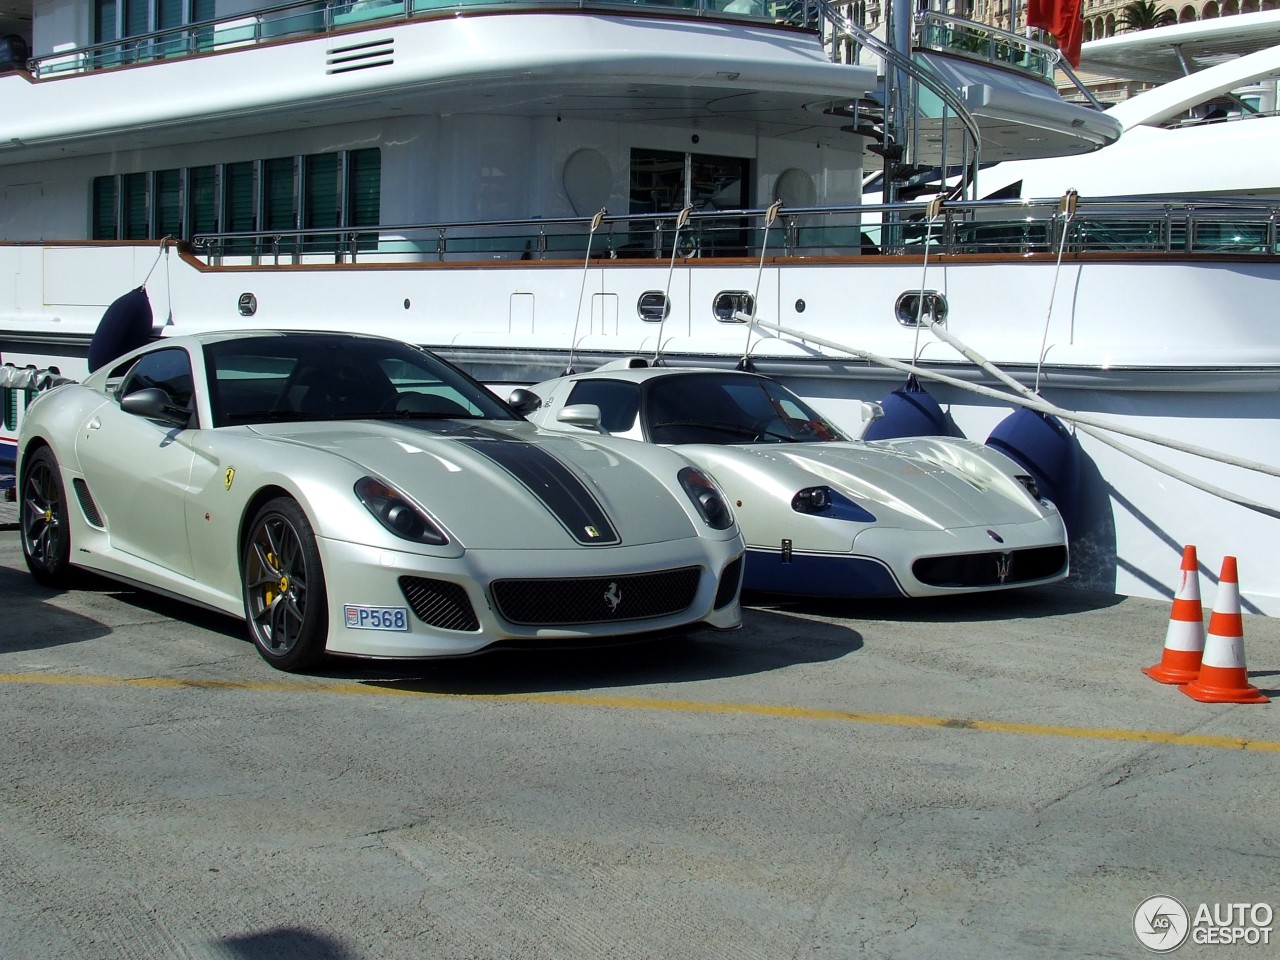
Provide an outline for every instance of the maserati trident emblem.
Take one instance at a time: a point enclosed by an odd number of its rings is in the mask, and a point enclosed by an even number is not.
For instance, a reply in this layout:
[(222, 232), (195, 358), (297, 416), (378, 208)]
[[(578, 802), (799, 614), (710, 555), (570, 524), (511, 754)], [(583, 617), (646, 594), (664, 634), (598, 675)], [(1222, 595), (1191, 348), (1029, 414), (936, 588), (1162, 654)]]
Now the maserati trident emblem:
[(621, 602), (621, 593), (616, 582), (611, 582), (608, 588), (604, 594), (604, 599), (609, 608), (610, 613), (615, 613)]
[(996, 571), (998, 579), (1001, 584), (1005, 583), (1010, 573), (1011, 565), (1011, 556), (1007, 553), (1003, 553), (997, 559), (997, 566)]
[(1002, 537), (994, 530), (988, 529), (986, 532), (991, 539), (997, 543), (1003, 543), (1004, 541)]

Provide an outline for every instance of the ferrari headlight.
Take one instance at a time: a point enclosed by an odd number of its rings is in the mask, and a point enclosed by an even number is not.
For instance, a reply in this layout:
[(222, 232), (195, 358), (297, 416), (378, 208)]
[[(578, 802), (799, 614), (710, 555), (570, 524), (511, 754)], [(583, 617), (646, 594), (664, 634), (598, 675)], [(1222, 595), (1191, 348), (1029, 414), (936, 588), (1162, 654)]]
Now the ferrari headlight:
[(416, 505), (390, 485), (373, 477), (366, 476), (357, 482), (354, 489), (358, 498), (386, 529), (398, 537), (411, 541), (439, 546), (448, 543), (447, 538), (432, 520)]
[(711, 528), (719, 530), (728, 529), (733, 523), (733, 517), (723, 497), (711, 478), (701, 471), (693, 467), (685, 467), (678, 473), (678, 479), (703, 519)]
[(791, 502), (792, 509), (799, 513), (824, 516), (828, 518), (858, 522), (874, 522), (876, 517), (860, 505), (838, 491), (826, 486), (816, 486), (803, 489), (796, 493)]

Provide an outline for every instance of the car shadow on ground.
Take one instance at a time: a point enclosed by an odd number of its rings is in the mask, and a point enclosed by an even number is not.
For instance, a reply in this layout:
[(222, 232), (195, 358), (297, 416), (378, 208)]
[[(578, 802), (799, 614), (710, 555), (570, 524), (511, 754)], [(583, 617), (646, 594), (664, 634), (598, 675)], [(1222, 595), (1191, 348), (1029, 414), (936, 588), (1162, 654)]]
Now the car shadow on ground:
[(42, 649), (88, 641), (111, 634), (115, 628), (89, 616), (63, 609), (49, 602), (68, 593), (95, 594), (163, 618), (229, 637), (246, 638), (243, 622), (233, 617), (129, 586), (88, 571), (77, 570), (71, 586), (66, 590), (40, 586), (24, 571), (0, 569), (0, 603), (7, 612), (4, 631), (0, 631), (0, 654)]
[(1043, 586), (975, 594), (923, 598), (851, 599), (810, 598), (745, 592), (742, 600), (751, 608), (793, 612), (797, 614), (871, 621), (895, 621), (917, 623), (960, 623), (1045, 618), (1105, 609), (1121, 604), (1126, 598), (1118, 595), (1066, 586)]
[(572, 646), (557, 645), (526, 649), (499, 648), (471, 656), (427, 661), (369, 662), (336, 659), (318, 674), (402, 691), (483, 695), (555, 692), (693, 682), (767, 673), (794, 665), (833, 661), (862, 649), (862, 634), (845, 625), (809, 621), (771, 610), (747, 611), (743, 630), (724, 632), (705, 630), (638, 641)]

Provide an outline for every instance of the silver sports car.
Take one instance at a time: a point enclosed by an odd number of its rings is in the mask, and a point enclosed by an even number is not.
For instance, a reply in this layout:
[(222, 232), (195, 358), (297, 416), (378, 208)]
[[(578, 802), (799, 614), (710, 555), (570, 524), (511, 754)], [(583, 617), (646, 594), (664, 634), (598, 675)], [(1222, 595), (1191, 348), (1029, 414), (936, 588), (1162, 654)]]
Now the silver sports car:
[(535, 423), (579, 436), (609, 435), (669, 445), (706, 469), (731, 501), (748, 546), (744, 588), (797, 595), (849, 597), (927, 596), (990, 590), (1057, 581), (1068, 575), (1067, 532), (1056, 508), (1040, 497), (1033, 478), (1004, 454), (967, 440), (933, 437), (863, 442), (852, 440), (778, 382), (747, 372), (647, 366), (643, 361), (621, 361), (598, 370), (547, 381), (513, 397), (513, 404)]
[(260, 655), (281, 670), (304, 669), (324, 653), (403, 658), (468, 654), (501, 642), (528, 644), (642, 635), (704, 625), (738, 627), (743, 543), (730, 508), (707, 475), (676, 452), (601, 436), (566, 437), (537, 430), (475, 381), (426, 350), (383, 338), (327, 333), (242, 332), (162, 339), (109, 363), (81, 382), (56, 387), (33, 401), (21, 431), (18, 463), (21, 539), (28, 568), (42, 584), (63, 585), (77, 566), (245, 618)]

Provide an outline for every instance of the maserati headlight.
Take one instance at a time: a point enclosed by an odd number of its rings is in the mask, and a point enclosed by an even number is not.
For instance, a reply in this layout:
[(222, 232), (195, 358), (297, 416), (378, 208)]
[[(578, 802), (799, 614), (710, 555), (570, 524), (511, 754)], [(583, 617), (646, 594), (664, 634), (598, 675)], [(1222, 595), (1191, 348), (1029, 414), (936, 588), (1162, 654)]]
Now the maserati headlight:
[(678, 473), (678, 479), (703, 519), (711, 528), (719, 530), (727, 529), (733, 525), (733, 517), (721, 493), (709, 476), (694, 467), (685, 467)]
[(876, 517), (860, 505), (839, 492), (827, 486), (817, 486), (798, 490), (791, 502), (792, 509), (799, 513), (819, 515), (831, 518), (859, 522), (874, 522)]
[(1028, 474), (1017, 474), (1014, 478), (1025, 488), (1032, 498), (1038, 501), (1042, 499), (1037, 482), (1034, 477)]
[(386, 529), (398, 537), (415, 542), (439, 546), (448, 543), (447, 538), (435, 523), (415, 504), (392, 486), (373, 477), (366, 476), (356, 483), (354, 489), (358, 498)]

